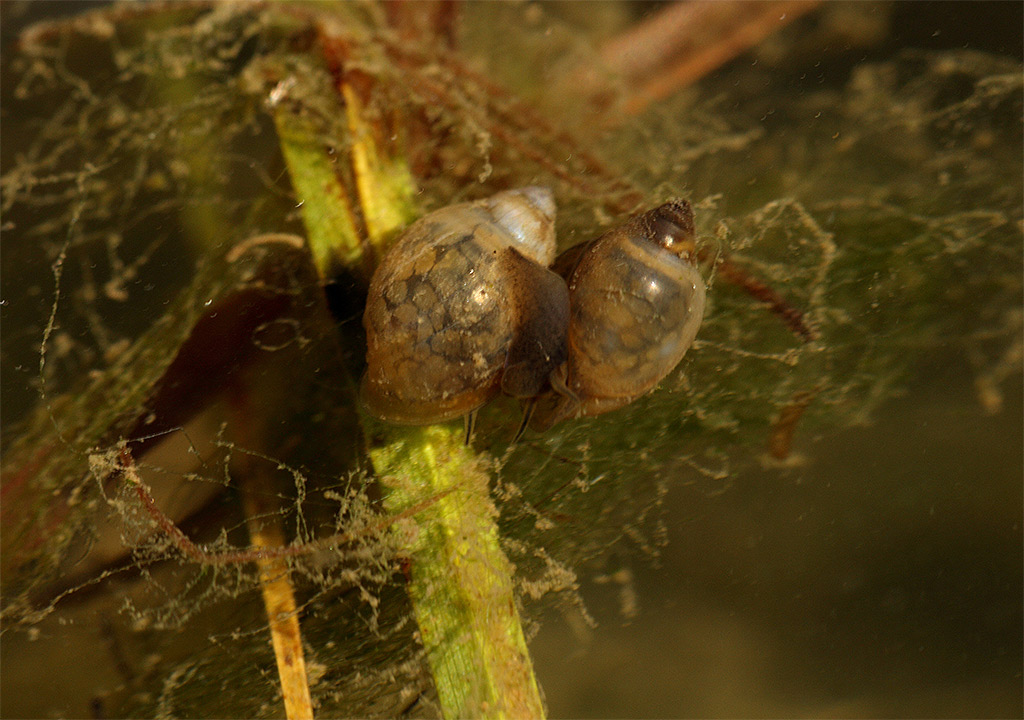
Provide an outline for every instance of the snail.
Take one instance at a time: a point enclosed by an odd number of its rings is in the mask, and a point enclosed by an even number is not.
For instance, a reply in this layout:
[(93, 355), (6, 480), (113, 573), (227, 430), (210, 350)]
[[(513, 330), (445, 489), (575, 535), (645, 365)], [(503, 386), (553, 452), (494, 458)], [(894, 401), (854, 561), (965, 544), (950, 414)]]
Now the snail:
[(565, 362), (569, 305), (568, 290), (563, 279), (548, 268), (555, 256), (554, 198), (547, 188), (529, 187), (500, 193), (484, 200), (447, 206), (424, 216), (402, 232), (372, 277), (363, 321), (367, 336), (367, 369), (361, 384), (361, 400), (368, 411), (382, 420), (400, 424), (427, 424), (466, 416), (468, 439), (476, 409), (501, 392), (525, 400), (541, 394), (553, 369)]
[(693, 342), (703, 318), (705, 303), (705, 285), (693, 262), (695, 251), (693, 210), (687, 201), (674, 201), (637, 216), (592, 241), (571, 248), (556, 260), (554, 269), (564, 277), (569, 288), (570, 306), (567, 359), (550, 374), (550, 388), (533, 409), (532, 427), (542, 431), (567, 417), (595, 415), (622, 407), (650, 391), (674, 369)]
[(500, 193), (485, 200), (448, 206), (422, 217), (399, 237), (371, 280), (364, 320), (368, 343), (367, 370), (360, 387), (363, 404), (376, 417), (399, 424), (427, 424), (465, 416), (468, 440), (477, 409), (501, 392), (524, 402), (524, 417), (514, 440), (518, 440), (528, 424), (542, 431), (567, 418), (599, 414), (622, 407), (650, 391), (675, 368), (695, 339), (705, 308), (705, 285), (693, 262), (695, 252), (693, 211), (686, 201), (668, 202), (560, 255), (549, 270), (555, 250), (553, 197), (546, 188), (532, 187)]

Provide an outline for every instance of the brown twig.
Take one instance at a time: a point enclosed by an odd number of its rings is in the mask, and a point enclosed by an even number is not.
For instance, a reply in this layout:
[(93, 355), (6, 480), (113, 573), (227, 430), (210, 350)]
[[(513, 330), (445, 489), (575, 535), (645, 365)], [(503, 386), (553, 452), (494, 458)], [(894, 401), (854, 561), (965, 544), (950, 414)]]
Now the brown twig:
[(627, 114), (638, 115), (651, 104), (695, 82), (752, 47), (780, 28), (816, 7), (819, 0), (776, 0), (764, 1), (730, 0), (715, 2), (699, 1), (670, 4), (655, 15), (609, 41), (601, 48), (601, 56), (608, 67), (620, 73), (628, 92), (624, 105)]

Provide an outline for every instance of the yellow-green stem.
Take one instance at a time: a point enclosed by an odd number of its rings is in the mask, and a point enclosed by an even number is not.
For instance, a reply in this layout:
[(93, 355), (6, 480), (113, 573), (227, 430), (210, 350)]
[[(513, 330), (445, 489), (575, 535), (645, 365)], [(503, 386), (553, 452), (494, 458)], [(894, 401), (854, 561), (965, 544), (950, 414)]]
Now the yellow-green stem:
[[(368, 450), (390, 514), (396, 514), (436, 497), (413, 516), (398, 523), (408, 561), (411, 601), (445, 718), (543, 718), (544, 710), (516, 607), (512, 566), (502, 551), (496, 523), (497, 512), (489, 496), (487, 464), (463, 443), (462, 426), (398, 427), (385, 425), (363, 416), (365, 436), (373, 439)], [(360, 146), (376, 136), (360, 125), (363, 119), (350, 113), (356, 188), (343, 189), (309, 122), (282, 105), (275, 110), (275, 120), (288, 170), (300, 201), (314, 259), (322, 275), (328, 275), (339, 258), (352, 270), (361, 267), (363, 246), (351, 217), (352, 198), (359, 193), (361, 207), (372, 206), (363, 216), (377, 219), (371, 243), (380, 243), (400, 218), (403, 225), (412, 220), (412, 177), (398, 156), (382, 157), (384, 149)]]
[(390, 514), (399, 513), (432, 495), (438, 499), (416, 515), (402, 531), (409, 558), (410, 593), (417, 615), (421, 636), (446, 717), (541, 718), (544, 713), (515, 602), (512, 567), (501, 547), (496, 523), (497, 511), (489, 495), (489, 474), (481, 458), (464, 445), (461, 425), (389, 429), (384, 444), (369, 449), (373, 464), (386, 489), (386, 508)]

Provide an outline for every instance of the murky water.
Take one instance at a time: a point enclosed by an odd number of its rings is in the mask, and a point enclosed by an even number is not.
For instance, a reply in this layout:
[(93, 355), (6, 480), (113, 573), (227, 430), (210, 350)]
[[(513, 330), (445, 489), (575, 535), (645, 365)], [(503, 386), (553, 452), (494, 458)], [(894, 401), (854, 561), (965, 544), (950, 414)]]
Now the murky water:
[[(638, 121), (600, 136), (608, 158), (637, 161), (619, 180), (652, 196), (685, 192), (695, 200), (710, 284), (708, 313), (693, 352), (659, 392), (614, 415), (568, 424), (509, 451), (510, 404), (484, 410), (475, 443), (493, 462), (502, 523), (526, 598), (543, 587), (556, 599), (525, 603), (538, 677), (553, 717), (1013, 717), (1022, 714), (1024, 388), (1021, 381), (1021, 5), (1013, 3), (840, 4), (789, 28)], [(40, 343), (45, 333), (47, 399), (40, 437), (68, 407), (52, 400), (87, 377), (104, 377), (156, 318), (184, 335), (167, 310), (183, 288), (198, 288), (190, 258), (212, 252), (192, 236), (216, 226), (223, 249), (252, 233), (303, 229), (256, 83), (259, 73), (235, 75), (258, 55), (258, 25), (227, 13), (205, 26), (199, 51), (174, 26), (113, 54), (102, 22), (75, 43), (10, 70), (15, 29), (39, 9), (4, 3), (3, 448), (14, 447), (40, 394)], [(53, 491), (97, 503), (88, 528), (61, 537), (5, 574), (2, 717), (280, 714), (272, 657), (252, 563), (221, 566), (192, 562), (125, 488), (88, 480)], [(187, 388), (178, 406), (153, 390), (155, 408), (180, 413), (166, 443), (145, 445), (146, 480), (163, 512), (199, 540), (223, 548), (247, 543), (237, 481), (224, 458), (253, 449), (291, 469), (280, 516), (295, 533), (339, 532), (371, 505), (352, 408), (337, 408), (345, 384), (334, 375), (359, 366), (358, 348), (339, 353), (294, 307), (283, 323), (242, 323), (242, 346), (277, 347), (268, 334), (250, 342), (244, 332), (298, 327), (291, 349), (254, 366), (214, 348), (198, 374), (250, 386), (252, 408), (166, 373)], [(366, 539), (363, 562), (317, 555), (297, 563), (315, 696), (334, 713), (433, 715), (432, 684), (413, 636), (400, 555), (383, 540)], [(456, 184), (546, 182), (557, 188), (562, 238), (589, 231), (613, 206), (614, 192), (592, 198), (575, 179), (572, 152), (546, 166), (527, 152), (558, 137), (522, 129), (478, 98), (465, 78), (445, 110), (465, 122), (445, 127), (431, 162), (448, 163), (422, 180), (426, 196), (454, 194)], [(467, 39), (485, 44), (509, 33), (486, 13), (520, 13), (537, 62), (561, 60), (592, 14), (621, 12), (611, 5), (465, 6)], [(64, 453), (105, 482), (120, 439), (141, 426), (111, 424), (87, 448), (42, 444), (4, 480), (5, 501), (16, 496), (37, 460)], [(807, 344), (716, 269), (714, 253), (722, 251), (788, 299), (824, 337)], [(242, 280), (220, 279), (188, 311), (201, 318), (207, 305), (265, 311)], [(270, 407), (278, 410), (274, 450), (225, 433)], [(272, 278), (290, 299), (317, 290), (283, 252)], [(222, 122), (233, 145), (217, 150), (217, 172), (194, 161)], [(169, 330), (146, 360), (154, 368), (187, 345)], [(25, 95), (56, 111), (27, 123), (9, 113)], [(358, 346), (358, 310), (341, 302), (339, 335)], [(217, 86), (208, 98), (183, 81), (197, 55), (201, 77)], [(796, 398), (811, 398), (791, 433), (777, 420)], [(115, 416), (118, 397), (74, 417)], [(189, 403), (207, 391), (218, 400), (201, 415)], [(784, 435), (785, 457), (769, 457), (770, 434)], [(837, 29), (846, 8), (865, 26)], [(180, 114), (147, 113), (144, 98)], [(6, 562), (31, 542), (5, 544)], [(89, 49), (112, 64), (89, 68)], [(61, 291), (54, 292), (54, 262), (61, 267)], [(132, 122), (150, 133), (138, 143)]]

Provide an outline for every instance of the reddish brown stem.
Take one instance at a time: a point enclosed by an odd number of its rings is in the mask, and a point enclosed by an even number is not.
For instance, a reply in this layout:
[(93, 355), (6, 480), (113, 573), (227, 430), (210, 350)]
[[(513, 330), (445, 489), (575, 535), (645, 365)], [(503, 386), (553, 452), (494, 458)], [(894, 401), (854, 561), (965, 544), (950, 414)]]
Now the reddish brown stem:
[(451, 491), (440, 493), (410, 507), (397, 514), (384, 517), (355, 531), (335, 535), (299, 544), (276, 547), (251, 547), (234, 550), (209, 550), (193, 542), (158, 506), (139, 476), (131, 453), (127, 446), (123, 446), (119, 453), (121, 470), (127, 482), (134, 486), (136, 494), (150, 516), (161, 532), (168, 537), (181, 554), (197, 563), (208, 565), (235, 565), (270, 559), (306, 556), (351, 543), (361, 538), (378, 534), (384, 531), (396, 522), (414, 515), (431, 506)]
[(748, 273), (726, 258), (718, 261), (717, 269), (720, 276), (725, 280), (739, 287), (748, 294), (767, 305), (771, 312), (781, 318), (790, 330), (806, 342), (811, 342), (817, 339), (818, 335), (814, 329), (808, 325), (803, 312), (789, 303), (783, 296), (771, 287)]
[(811, 392), (803, 391), (796, 393), (789, 404), (783, 407), (772, 427), (768, 440), (768, 449), (773, 458), (784, 460), (789, 457), (797, 425), (816, 395), (817, 390)]
[[(408, 79), (430, 103), (443, 106), (455, 112), (473, 112), (474, 119), (500, 140), (524, 155), (558, 178), (582, 196), (601, 197), (611, 193), (613, 197), (605, 201), (605, 207), (615, 215), (634, 212), (643, 203), (643, 194), (630, 183), (611, 170), (595, 156), (581, 148), (571, 135), (555, 128), (527, 104), (518, 100), (499, 85), (466, 66), (458, 57), (451, 53), (439, 54), (454, 79), (462, 81), (457, 89), (437, 75), (423, 73), (422, 68), (432, 66), (438, 58), (429, 59), (414, 50), (395, 43), (386, 38), (381, 38), (393, 60), (403, 68)], [(475, 94), (482, 104), (476, 108), (457, 100), (456, 94)], [(567, 168), (560, 160), (571, 156), (579, 165), (578, 169)], [(587, 180), (588, 176), (599, 180), (604, 187)]]

